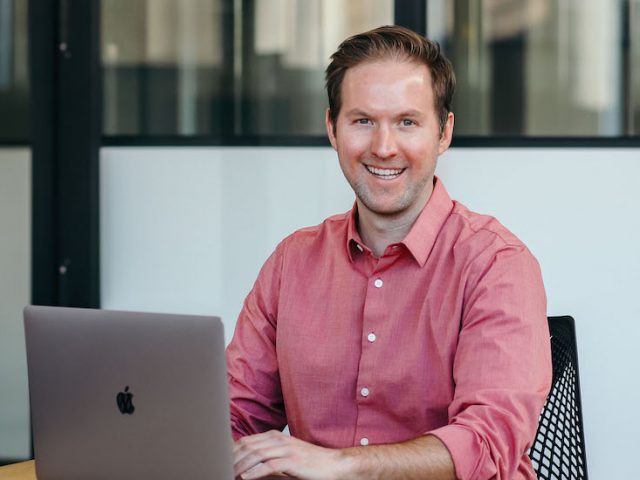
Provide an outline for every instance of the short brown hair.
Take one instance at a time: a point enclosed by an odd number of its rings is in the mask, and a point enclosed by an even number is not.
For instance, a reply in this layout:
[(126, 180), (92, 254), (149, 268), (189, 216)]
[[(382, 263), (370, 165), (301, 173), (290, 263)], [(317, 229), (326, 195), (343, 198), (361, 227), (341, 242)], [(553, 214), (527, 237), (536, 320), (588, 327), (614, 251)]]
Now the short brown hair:
[(426, 65), (430, 71), (433, 85), (435, 101), (435, 108), (438, 113), (441, 133), (443, 131), (451, 106), (456, 81), (451, 63), (442, 53), (438, 43), (427, 39), (409, 29), (398, 26), (383, 26), (351, 37), (342, 42), (335, 53), (331, 57), (331, 61), (325, 72), (326, 87), (329, 101), (329, 116), (335, 129), (336, 122), (341, 108), (341, 87), (345, 74), (348, 69), (364, 62), (385, 59), (392, 59), (416, 62)]

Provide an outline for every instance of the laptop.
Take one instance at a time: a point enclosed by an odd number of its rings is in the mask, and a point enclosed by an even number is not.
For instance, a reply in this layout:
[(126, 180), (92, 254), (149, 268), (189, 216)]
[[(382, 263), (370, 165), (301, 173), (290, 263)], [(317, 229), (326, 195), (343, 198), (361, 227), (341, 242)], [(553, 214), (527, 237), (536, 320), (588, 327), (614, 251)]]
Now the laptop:
[(37, 478), (41, 480), (160, 479), (198, 479), (233, 480), (232, 449), (223, 328), (222, 322), (217, 317), (29, 306), (24, 311), (32, 426)]

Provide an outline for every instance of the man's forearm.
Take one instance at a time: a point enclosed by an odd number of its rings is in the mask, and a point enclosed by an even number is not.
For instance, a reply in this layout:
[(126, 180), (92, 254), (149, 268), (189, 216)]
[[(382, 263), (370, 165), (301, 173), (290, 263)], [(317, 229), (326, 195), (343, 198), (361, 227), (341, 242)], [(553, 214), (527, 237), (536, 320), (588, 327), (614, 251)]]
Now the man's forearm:
[(408, 480), (418, 479), (441, 480), (456, 480), (454, 464), (450, 454), (445, 445), (435, 436), (428, 435), (405, 442), (396, 444), (349, 448), (341, 450), (346, 467), (349, 472), (348, 478), (357, 480), (361, 479), (372, 480), (382, 479), (389, 480), (399, 479)]
[(317, 446), (277, 431), (271, 431), (239, 439), (234, 445), (234, 463), (235, 475), (247, 480), (257, 479), (272, 474), (282, 473), (304, 480), (388, 480), (401, 479), (456, 480), (455, 471), (452, 459), (445, 445), (435, 436), (424, 436), (403, 443), (339, 449), (334, 449)]

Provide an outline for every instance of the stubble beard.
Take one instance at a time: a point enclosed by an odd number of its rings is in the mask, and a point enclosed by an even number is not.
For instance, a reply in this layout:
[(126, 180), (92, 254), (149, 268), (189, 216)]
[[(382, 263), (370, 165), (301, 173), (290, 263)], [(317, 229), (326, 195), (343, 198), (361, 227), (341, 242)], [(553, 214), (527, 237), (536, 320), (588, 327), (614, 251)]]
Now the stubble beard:
[(368, 210), (378, 215), (386, 217), (393, 217), (400, 216), (414, 205), (418, 201), (428, 182), (433, 180), (433, 174), (429, 177), (422, 178), (419, 182), (412, 185), (401, 193), (399, 197), (390, 203), (385, 201), (380, 201), (379, 197), (388, 195), (385, 191), (383, 194), (377, 194), (371, 191), (363, 178), (348, 180), (358, 199)]

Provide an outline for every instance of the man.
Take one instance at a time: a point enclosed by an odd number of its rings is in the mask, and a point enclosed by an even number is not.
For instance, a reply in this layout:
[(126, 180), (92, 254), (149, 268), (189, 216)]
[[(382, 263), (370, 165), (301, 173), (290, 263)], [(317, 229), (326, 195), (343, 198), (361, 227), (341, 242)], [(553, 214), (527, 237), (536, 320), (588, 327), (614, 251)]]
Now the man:
[[(538, 264), (524, 245), (491, 217), (475, 214), (451, 199), (434, 173), (437, 159), (450, 145), (455, 118), (450, 108), (455, 82), (450, 63), (441, 55), (438, 45), (402, 27), (384, 27), (349, 38), (336, 50), (326, 72), (329, 107), (326, 113), (327, 132), (344, 174), (357, 196), (353, 210), (288, 236), (265, 263), (241, 313), (227, 354), (236, 473), (246, 480), (277, 472), (305, 479), (534, 479), (526, 451), (534, 437), (538, 417), (550, 385), (550, 351), (545, 296)], [(280, 432), (288, 424), (291, 437)]]

